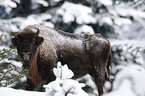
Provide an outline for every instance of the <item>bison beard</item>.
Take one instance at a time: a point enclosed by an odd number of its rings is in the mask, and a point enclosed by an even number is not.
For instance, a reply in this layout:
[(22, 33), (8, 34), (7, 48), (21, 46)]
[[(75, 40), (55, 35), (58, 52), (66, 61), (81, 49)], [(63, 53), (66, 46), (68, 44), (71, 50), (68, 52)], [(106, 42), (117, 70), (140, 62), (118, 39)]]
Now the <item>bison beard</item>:
[[(33, 60), (32, 59), (32, 64), (29, 70), (30, 75), (32, 79), (32, 83), (33, 82), (35, 86), (40, 85), (42, 80), (40, 73), (38, 71), (37, 61), (37, 57), (38, 53), (36, 53), (36, 54)], [(35, 88), (34, 90), (36, 90)], [(36, 86), (36, 88), (37, 88), (37, 87)]]
[(12, 43), (13, 46), (17, 48), (18, 54), (23, 63), (24, 68), (28, 70), (29, 74), (29, 76), (27, 79), (27, 85), (26, 89), (29, 90), (37, 90), (37, 89), (41, 84), (48, 83), (56, 79), (52, 71), (53, 68), (56, 67), (57, 62), (59, 61), (63, 64), (67, 64), (70, 69), (74, 72), (74, 79), (77, 78), (81, 77), (87, 74), (90, 74), (93, 78), (95, 82), (98, 89), (99, 95), (100, 96), (102, 96), (104, 83), (107, 80), (109, 80), (111, 61), (111, 49), (110, 42), (106, 39), (101, 36), (96, 34), (92, 35), (87, 34), (81, 35), (62, 32), (62, 31), (47, 27), (39, 25), (32, 25), (27, 27), (21, 32), (16, 34), (14, 38), (11, 39)]

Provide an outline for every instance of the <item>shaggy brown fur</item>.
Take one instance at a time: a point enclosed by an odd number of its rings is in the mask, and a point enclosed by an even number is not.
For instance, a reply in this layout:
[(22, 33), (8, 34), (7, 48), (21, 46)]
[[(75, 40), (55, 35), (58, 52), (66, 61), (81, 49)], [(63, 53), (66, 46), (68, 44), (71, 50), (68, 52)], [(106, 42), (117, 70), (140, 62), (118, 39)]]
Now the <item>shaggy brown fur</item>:
[(29, 71), (30, 78), (27, 79), (27, 85), (26, 89), (29, 90), (36, 90), (38, 86), (42, 84), (44, 82), (48, 83), (56, 79), (52, 71), (54, 67), (56, 67), (57, 62), (59, 61), (63, 64), (67, 64), (69, 68), (73, 71), (75, 76), (72, 78), (78, 78), (83, 76), (87, 74), (89, 74), (93, 77), (96, 84), (98, 88), (99, 96), (102, 96), (104, 83), (109, 78), (111, 62), (111, 49), (110, 42), (106, 39), (101, 36), (96, 34), (92, 35), (87, 34), (81, 35), (62, 32), (62, 31), (47, 27), (39, 25), (33, 25), (26, 27), (23, 31), (17, 34), (16, 34), (14, 38), (12, 38), (12, 42), (13, 46), (17, 48), (18, 54), (23, 63), (23, 67)]
[(30, 75), (32, 79), (32, 81), (35, 85), (36, 86), (41, 84), (42, 79), (40, 73), (38, 71), (37, 61), (37, 57), (38, 53), (37, 52), (33, 60), (32, 61), (31, 67), (30, 68), (30, 72), (29, 70), (30, 74)]

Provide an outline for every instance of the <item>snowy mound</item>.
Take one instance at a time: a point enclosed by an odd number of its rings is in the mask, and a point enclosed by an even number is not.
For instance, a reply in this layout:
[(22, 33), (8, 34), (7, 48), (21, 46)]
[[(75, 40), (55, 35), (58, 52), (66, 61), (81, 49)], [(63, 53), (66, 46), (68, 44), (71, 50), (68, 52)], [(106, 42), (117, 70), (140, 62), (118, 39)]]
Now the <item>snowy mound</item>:
[(58, 61), (57, 68), (54, 68), (53, 71), (56, 77), (56, 80), (51, 82), (47, 85), (44, 85), (44, 86), (46, 89), (46, 96), (88, 96), (88, 95), (84, 90), (83, 92), (82, 87), (86, 86), (83, 84), (81, 84), (77, 81), (70, 79), (71, 78), (75, 75), (74, 74), (70, 69), (68, 69), (67, 65), (61, 66), (61, 63), (59, 62)]

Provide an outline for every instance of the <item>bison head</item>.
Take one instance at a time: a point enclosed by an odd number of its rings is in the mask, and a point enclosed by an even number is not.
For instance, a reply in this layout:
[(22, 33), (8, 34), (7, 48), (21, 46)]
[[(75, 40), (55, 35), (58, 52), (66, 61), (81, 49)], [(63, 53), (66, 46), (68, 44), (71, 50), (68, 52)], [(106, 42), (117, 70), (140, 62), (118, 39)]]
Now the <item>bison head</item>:
[(20, 59), (22, 60), (23, 64), (23, 68), (25, 69), (29, 69), (31, 65), (31, 63), (37, 52), (39, 47), (43, 41), (44, 40), (43, 37), (38, 36), (39, 30), (38, 28), (36, 33), (35, 31), (34, 33), (34, 31), (29, 29), (30, 30), (24, 30), (21, 32), (15, 35), (15, 37), (11, 39), (12, 45), (17, 48), (17, 51)]

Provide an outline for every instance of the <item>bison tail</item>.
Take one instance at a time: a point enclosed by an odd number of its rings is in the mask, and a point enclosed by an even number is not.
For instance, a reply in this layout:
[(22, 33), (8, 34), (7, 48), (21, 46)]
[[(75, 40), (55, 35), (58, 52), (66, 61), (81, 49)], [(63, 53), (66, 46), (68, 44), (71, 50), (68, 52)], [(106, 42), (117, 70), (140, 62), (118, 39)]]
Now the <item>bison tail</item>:
[(112, 73), (110, 73), (112, 65), (112, 53), (110, 51), (110, 53), (107, 64), (106, 73), (106, 80), (112, 82), (110, 79), (110, 74)]

